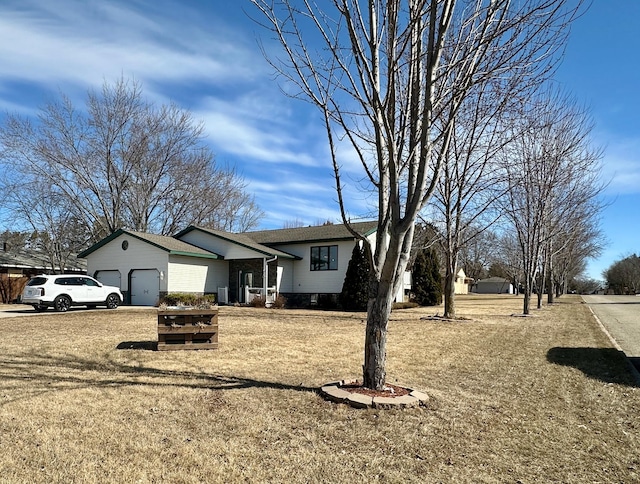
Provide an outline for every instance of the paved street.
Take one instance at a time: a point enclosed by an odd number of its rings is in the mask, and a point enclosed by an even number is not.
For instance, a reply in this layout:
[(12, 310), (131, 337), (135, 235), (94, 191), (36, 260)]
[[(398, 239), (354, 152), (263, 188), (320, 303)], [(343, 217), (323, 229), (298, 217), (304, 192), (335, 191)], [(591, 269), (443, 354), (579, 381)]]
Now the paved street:
[(635, 366), (640, 369), (640, 296), (616, 296), (591, 295), (583, 297), (585, 301), (600, 320), (605, 327)]

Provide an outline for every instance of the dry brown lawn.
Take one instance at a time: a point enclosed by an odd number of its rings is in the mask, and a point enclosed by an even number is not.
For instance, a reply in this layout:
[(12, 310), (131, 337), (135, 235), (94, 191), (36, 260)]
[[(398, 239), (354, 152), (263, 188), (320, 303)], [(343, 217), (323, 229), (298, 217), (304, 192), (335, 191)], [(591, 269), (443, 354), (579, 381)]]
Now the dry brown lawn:
[(322, 400), (314, 390), (327, 381), (360, 375), (365, 315), (352, 313), (224, 307), (220, 309), (220, 350), (159, 352), (146, 349), (157, 339), (155, 310), (75, 310), (67, 313), (0, 319), (0, 482), (378, 482), (638, 482), (640, 478), (640, 393), (621, 355), (613, 349), (577, 296), (562, 297), (556, 305), (536, 312), (534, 318), (510, 317), (521, 310), (521, 299), (513, 296), (470, 296), (459, 299), (459, 312), (472, 320), (456, 323), (420, 320), (438, 309), (426, 308), (394, 311), (389, 331), (388, 380), (417, 388), (432, 396), (428, 408), (399, 410), (359, 410)]

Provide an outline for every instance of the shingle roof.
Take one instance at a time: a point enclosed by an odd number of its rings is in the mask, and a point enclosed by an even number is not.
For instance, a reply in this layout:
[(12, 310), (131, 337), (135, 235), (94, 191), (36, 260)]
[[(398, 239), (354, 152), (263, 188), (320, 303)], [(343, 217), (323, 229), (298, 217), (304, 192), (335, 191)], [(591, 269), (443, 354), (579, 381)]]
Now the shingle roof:
[(135, 237), (145, 240), (158, 247), (175, 254), (183, 254), (187, 255), (209, 257), (216, 256), (212, 258), (222, 258), (222, 256), (180, 240), (173, 237), (159, 235), (139, 232), (133, 232), (127, 231), (127, 233)]
[[(191, 226), (172, 237), (120, 229), (101, 241), (79, 254), (77, 256), (83, 258), (110, 242), (122, 234), (126, 234), (144, 241), (169, 252), (172, 254), (219, 259), (223, 259), (222, 256), (180, 240), (181, 236), (193, 230), (199, 230), (271, 257), (276, 256), (280, 257), (297, 259), (298, 257), (279, 250), (273, 247), (278, 245), (294, 243), (345, 240), (350, 240), (354, 238), (345, 225), (341, 224), (259, 231), (240, 233), (233, 233), (195, 226)], [(352, 223), (351, 225), (355, 231), (364, 236), (374, 233), (377, 228), (377, 222), (373, 221)]]
[(105, 245), (119, 236), (125, 234), (137, 238), (168, 252), (175, 255), (184, 255), (194, 257), (198, 257), (216, 259), (222, 259), (223, 257), (217, 254), (187, 243), (172, 237), (120, 229), (101, 241), (79, 254), (78, 257), (84, 258), (96, 250)]
[[(266, 245), (275, 245), (291, 243), (314, 242), (328, 240), (347, 240), (355, 238), (344, 224), (332, 224), (328, 225), (270, 230), (247, 232), (245, 234), (258, 243)], [(352, 228), (358, 233), (364, 236), (368, 236), (377, 230), (377, 221), (368, 221), (366, 222), (357, 222), (351, 224)]]
[(230, 241), (241, 246), (251, 249), (268, 256), (277, 256), (285, 258), (297, 258), (297, 257), (282, 251), (261, 244), (257, 242), (252, 238), (250, 233), (233, 233), (195, 226), (190, 226), (175, 236), (178, 237), (192, 230), (198, 230), (215, 236), (224, 240)]
[[(13, 250), (0, 252), (0, 267), (24, 269), (39, 269), (46, 270), (50, 269), (50, 261), (46, 255), (40, 251), (25, 249)], [(86, 261), (78, 259), (72, 256), (66, 262), (65, 270), (86, 271)], [(56, 268), (58, 271), (60, 268)]]

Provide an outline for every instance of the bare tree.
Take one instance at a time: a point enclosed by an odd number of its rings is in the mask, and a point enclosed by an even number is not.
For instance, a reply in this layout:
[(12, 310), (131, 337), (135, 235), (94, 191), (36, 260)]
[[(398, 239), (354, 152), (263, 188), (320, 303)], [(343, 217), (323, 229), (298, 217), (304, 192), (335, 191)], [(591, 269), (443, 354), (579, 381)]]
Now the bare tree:
[[(495, 208), (495, 202), (502, 194), (498, 180), (500, 176), (499, 164), (495, 158), (505, 142), (501, 125), (501, 114), (521, 93), (529, 88), (531, 84), (527, 79), (505, 77), (504, 83), (493, 82), (482, 86), (460, 106), (448, 148), (443, 157), (442, 172), (432, 201), (434, 220), (441, 228), (442, 236), (440, 240), (444, 257), (445, 276), (444, 281), (444, 317), (456, 319), (455, 296), (455, 282), (461, 250), (495, 223), (501, 214)], [(539, 75), (534, 82), (541, 82), (545, 76)]]
[(601, 205), (596, 198), (576, 206), (572, 212), (567, 213), (567, 217), (574, 220), (563, 221), (557, 234), (548, 241), (546, 255), (549, 274), (547, 278), (547, 303), (552, 305), (554, 298), (566, 293), (570, 281), (585, 269), (587, 260), (596, 257), (601, 253), (604, 242), (598, 223), (598, 216), (601, 210)]
[(498, 250), (498, 237), (494, 229), (490, 228), (483, 230), (480, 227), (471, 229), (478, 234), (471, 238), (465, 245), (461, 246), (459, 254), (459, 265), (464, 269), (466, 276), (472, 279), (477, 280), (487, 277), (488, 270), (497, 257), (496, 251)]
[(28, 191), (22, 190), (16, 191), (16, 186), (4, 188), (12, 201), (12, 210), (8, 212), (5, 221), (24, 230), (24, 234), (31, 234), (21, 240), (19, 250), (27, 246), (39, 252), (48, 270), (53, 273), (64, 272), (69, 266), (76, 267), (75, 255), (86, 246), (92, 238), (91, 228), (84, 225), (83, 221), (76, 217), (74, 209), (55, 187), (45, 181), (34, 180), (29, 186)]
[[(92, 236), (100, 237), (122, 228), (166, 234), (170, 234), (187, 224), (201, 224), (217, 228), (238, 226), (242, 231), (254, 227), (261, 215), (252, 198), (246, 193), (244, 179), (234, 170), (217, 166), (208, 147), (204, 143), (202, 124), (196, 123), (188, 112), (172, 104), (156, 107), (143, 99), (141, 87), (137, 82), (121, 79), (113, 85), (105, 83), (100, 92), (89, 92), (85, 110), (77, 110), (67, 96), (43, 106), (36, 122), (11, 114), (0, 129), (0, 159), (5, 168), (4, 188), (11, 195), (7, 201), (11, 212), (25, 216), (34, 209), (20, 203), (26, 192), (49, 203), (60, 201), (59, 211), (68, 210)], [(49, 190), (55, 192), (55, 199), (48, 196)], [(40, 186), (44, 191), (33, 193)]]
[(526, 70), (532, 74), (545, 67), (562, 38), (564, 26), (573, 12), (567, 11), (563, 0), (484, 1), (426, 0), (331, 0), (326, 11), (310, 0), (251, 0), (261, 13), (264, 22), (284, 49), (284, 58), (267, 57), (299, 97), (319, 107), (328, 137), (339, 205), (344, 223), (349, 227), (348, 188), (343, 177), (337, 146), (342, 140), (347, 141), (360, 159), (365, 189), (375, 192), (378, 221), (375, 244), (364, 241), (371, 264), (371, 297), (368, 307), (363, 374), (364, 386), (382, 389), (385, 383), (387, 327), (393, 299), (401, 284), (411, 249), (416, 218), (434, 192), (459, 108), (467, 96), (488, 79), (508, 75), (516, 70)]
[(518, 135), (510, 145), (504, 160), (506, 187), (503, 209), (515, 232), (521, 252), (524, 281), (524, 314), (529, 314), (531, 297), (535, 277), (538, 276), (538, 305), (540, 306), (544, 283), (553, 251), (552, 241), (561, 233), (576, 230), (586, 219), (576, 215), (590, 205), (602, 188), (599, 178), (601, 152), (591, 146), (590, 134), (592, 127), (590, 120), (585, 110), (557, 91), (545, 91), (531, 101), (520, 122)]

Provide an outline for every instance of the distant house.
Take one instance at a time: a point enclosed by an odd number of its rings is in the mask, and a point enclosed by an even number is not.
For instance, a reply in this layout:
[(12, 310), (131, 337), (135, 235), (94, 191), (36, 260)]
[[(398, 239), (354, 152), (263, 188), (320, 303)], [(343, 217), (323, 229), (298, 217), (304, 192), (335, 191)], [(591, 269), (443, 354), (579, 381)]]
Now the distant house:
[(86, 273), (86, 261), (72, 257), (66, 266), (62, 268), (58, 267), (52, 268), (47, 256), (40, 251), (23, 248), (8, 248), (6, 243), (0, 244), (0, 302), (7, 303), (15, 300), (22, 291), (28, 279), (37, 274), (54, 272), (79, 273)]
[(86, 273), (86, 261), (72, 257), (63, 268), (58, 267), (52, 268), (47, 256), (40, 251), (25, 249), (16, 249), (8, 251), (0, 250), (0, 274), (5, 274), (11, 277), (30, 276), (38, 274), (54, 272), (58, 273), (62, 272), (69, 273)]
[[(238, 233), (232, 233), (194, 226), (190, 226), (172, 237), (119, 230), (78, 255), (87, 259), (87, 272), (103, 282), (120, 287), (128, 303), (136, 305), (155, 305), (162, 296), (171, 292), (185, 292), (203, 294), (217, 293), (220, 303), (246, 303), (259, 296), (269, 299), (280, 293), (286, 298), (290, 306), (306, 306), (315, 304), (324, 297), (335, 298), (341, 291), (346, 271), (356, 239), (343, 224)], [(360, 222), (351, 224), (355, 231), (373, 242), (377, 226), (377, 222)], [(402, 299), (407, 288), (402, 287), (398, 299)]]
[(454, 282), (454, 293), (461, 295), (468, 294), (470, 285), (473, 283), (473, 279), (467, 277), (463, 269), (461, 268), (456, 275), (456, 278)]
[(479, 280), (473, 285), (473, 292), (481, 294), (514, 294), (513, 287), (509, 280), (498, 277), (490, 277), (490, 278)]

